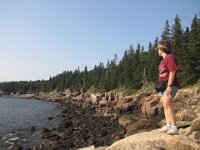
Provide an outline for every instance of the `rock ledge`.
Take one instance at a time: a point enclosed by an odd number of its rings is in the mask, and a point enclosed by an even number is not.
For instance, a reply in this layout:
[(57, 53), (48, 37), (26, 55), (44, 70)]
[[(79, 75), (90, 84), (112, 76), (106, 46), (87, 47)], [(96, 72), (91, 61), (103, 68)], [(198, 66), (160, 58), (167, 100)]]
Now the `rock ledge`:
[(191, 140), (187, 137), (183, 135), (175, 135), (173, 136), (166, 133), (162, 133), (156, 130), (151, 130), (153, 131), (140, 133), (138, 134), (132, 135), (128, 137), (118, 141), (113, 144), (105, 149), (106, 150), (181, 150), (185, 149), (190, 150), (200, 150), (200, 145)]

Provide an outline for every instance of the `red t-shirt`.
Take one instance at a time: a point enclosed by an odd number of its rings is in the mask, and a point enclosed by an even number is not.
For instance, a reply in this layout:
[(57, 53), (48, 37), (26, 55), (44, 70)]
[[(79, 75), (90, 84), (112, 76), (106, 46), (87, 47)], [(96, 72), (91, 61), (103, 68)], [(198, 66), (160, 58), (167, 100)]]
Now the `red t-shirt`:
[[(179, 70), (177, 64), (176, 60), (173, 55), (169, 54), (165, 56), (161, 62), (159, 66), (159, 82), (168, 80), (169, 76), (169, 74), (171, 71), (175, 71), (177, 72)], [(179, 85), (179, 83), (177, 78), (176, 75), (173, 83), (173, 85), (178, 87)]]

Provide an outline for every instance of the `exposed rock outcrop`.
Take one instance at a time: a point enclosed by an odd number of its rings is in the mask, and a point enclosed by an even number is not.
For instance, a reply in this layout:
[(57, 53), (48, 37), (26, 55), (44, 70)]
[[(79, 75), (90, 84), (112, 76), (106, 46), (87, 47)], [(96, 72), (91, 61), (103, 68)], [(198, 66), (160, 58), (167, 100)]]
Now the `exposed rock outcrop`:
[[(149, 93), (143, 93), (136, 95), (126, 96), (118, 100), (114, 100), (107, 103), (110, 103), (106, 109), (111, 110), (110, 112), (114, 111), (117, 112), (119, 122), (122, 126), (126, 127), (126, 138), (118, 141), (105, 149), (108, 150), (171, 150), (180, 150), (184, 149), (191, 150), (200, 150), (200, 88), (192, 88), (190, 89), (183, 89), (178, 92), (174, 100), (174, 107), (176, 115), (177, 123), (179, 130), (179, 135), (172, 136), (165, 133), (161, 133), (153, 129), (163, 126), (166, 120), (158, 121), (164, 118), (164, 114), (162, 105), (160, 101), (160, 97), (155, 93), (147, 94)], [(97, 150), (94, 145), (93, 147), (88, 147), (93, 150)], [(148, 130), (150, 132), (144, 132)]]
[(161, 133), (153, 129), (158, 128), (165, 124), (163, 107), (160, 101), (160, 98), (157, 93), (145, 93), (145, 92), (135, 95), (125, 95), (113, 92), (99, 94), (91, 93), (81, 93), (66, 91), (63, 93), (58, 93), (54, 92), (50, 93), (40, 93), (33, 96), (34, 98), (55, 101), (63, 105), (65, 109), (60, 116), (62, 120), (56, 130), (44, 130), (41, 134), (42, 138), (48, 139), (53, 142), (48, 145), (44, 145), (44, 144), (36, 146), (35, 150), (52, 149), (75, 149), (85, 147), (83, 150), (105, 150), (133, 150), (180, 150), (184, 149), (191, 150), (195, 150), (200, 149), (200, 88), (193, 88), (189, 89), (183, 89), (179, 90), (174, 100), (174, 107), (176, 115), (177, 123), (179, 130), (179, 135), (171, 136), (165, 133)]
[(191, 140), (187, 137), (182, 135), (176, 135), (172, 136), (165, 133), (162, 133), (155, 130), (152, 130), (154, 131), (140, 133), (138, 134), (133, 135), (119, 141), (118, 141), (107, 148), (104, 150), (184, 150), (182, 149), (189, 150), (198, 150), (200, 149), (200, 145)]

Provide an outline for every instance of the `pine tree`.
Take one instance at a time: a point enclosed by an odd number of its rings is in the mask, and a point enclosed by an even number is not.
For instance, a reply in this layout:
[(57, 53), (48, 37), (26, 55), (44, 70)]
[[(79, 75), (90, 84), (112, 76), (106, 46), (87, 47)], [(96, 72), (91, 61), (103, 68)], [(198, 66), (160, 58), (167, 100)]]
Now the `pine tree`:
[(194, 83), (199, 79), (200, 69), (200, 56), (199, 58), (200, 54), (200, 22), (198, 18), (197, 19), (197, 15), (196, 14), (192, 22), (190, 34), (189, 32), (189, 38), (188, 47), (190, 55), (190, 59), (191, 65), (193, 71), (192, 76), (192, 83)]
[(128, 75), (127, 70), (127, 64), (128, 58), (128, 54), (127, 50), (125, 50), (124, 55), (122, 58), (123, 59), (119, 62), (118, 69), (119, 76), (118, 77), (118, 85), (121, 89), (122, 88), (125, 86), (126, 81), (125, 80)]
[(136, 88), (135, 89), (139, 88), (142, 82), (142, 72), (143, 74), (142, 69), (140, 58), (141, 48), (140, 44), (138, 44), (137, 47), (136, 51), (133, 58), (133, 63), (132, 61), (134, 70), (133, 73), (133, 78), (132, 76), (133, 83), (132, 88)]
[(169, 20), (166, 20), (165, 27), (163, 32), (161, 36), (161, 38), (167, 40), (171, 41), (172, 36), (171, 31), (169, 24)]
[(124, 63), (124, 69), (125, 73), (124, 71), (125, 79), (124, 86), (127, 88), (133, 87), (134, 85), (134, 73), (136, 69), (134, 68), (136, 67), (133, 61), (134, 61), (135, 51), (136, 50), (134, 50), (132, 45), (130, 45), (130, 47), (128, 51), (127, 52), (127, 58), (125, 59), (126, 61)]
[(90, 86), (89, 83), (90, 85), (89, 79), (89, 75), (88, 70), (86, 65), (85, 68), (83, 72), (82, 78), (83, 82), (83, 89), (85, 92), (87, 88), (88, 90)]
[(125, 50), (124, 55), (122, 58), (122, 59), (119, 64), (118, 71), (120, 75), (121, 76), (117, 79), (121, 82), (119, 83), (118, 82), (118, 86), (120, 84), (120, 87), (128, 88), (129, 87), (132, 85), (133, 85), (133, 77), (134, 69), (133, 60), (134, 54), (134, 50), (132, 45), (131, 44), (128, 50)]
[(158, 68), (161, 58), (160, 58), (156, 49), (156, 48), (158, 45), (158, 36), (155, 40), (153, 46), (152, 43), (149, 43), (147, 63), (146, 72), (146, 77), (149, 82), (156, 82), (158, 79)]
[(177, 60), (178, 64), (182, 71), (178, 73), (178, 77), (182, 84), (183, 82), (184, 84), (184, 76), (186, 69), (185, 71), (184, 61), (186, 58), (185, 52), (184, 49), (184, 44), (183, 31), (181, 27), (181, 23), (180, 19), (177, 14), (174, 20), (175, 22), (172, 29), (173, 37), (172, 35), (173, 43), (173, 48), (172, 46), (173, 52), (171, 53), (173, 53)]
[(183, 77), (184, 81), (185, 82), (181, 83), (184, 87), (184, 84), (187, 85), (191, 83), (192, 79), (191, 76), (192, 78), (191, 72), (193, 72), (192, 70), (190, 58), (190, 55), (188, 47), (189, 33), (190, 32), (188, 27), (187, 27), (183, 35), (183, 40), (184, 40), (183, 44), (183, 48), (185, 57), (183, 61), (182, 59), (182, 63), (184, 71), (183, 73), (182, 71), (182, 75)]

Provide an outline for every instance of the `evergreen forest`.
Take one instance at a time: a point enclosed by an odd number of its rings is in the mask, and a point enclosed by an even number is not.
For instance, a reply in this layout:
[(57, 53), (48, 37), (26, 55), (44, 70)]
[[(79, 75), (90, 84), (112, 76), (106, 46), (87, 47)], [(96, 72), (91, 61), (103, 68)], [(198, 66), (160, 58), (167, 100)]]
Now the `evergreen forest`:
[[(121, 60), (118, 60), (117, 54), (114, 54), (114, 58), (112, 60), (108, 60), (107, 64), (100, 63), (90, 70), (86, 67), (82, 71), (78, 68), (73, 71), (65, 71), (55, 76), (49, 78), (49, 80), (26, 81), (12, 82), (4, 82), (0, 83), (0, 91), (8, 94), (13, 93), (19, 93), (24, 94), (28, 93), (49, 92), (56, 90), (56, 91), (61, 92), (66, 89), (70, 89), (72, 91), (84, 92), (92, 88), (99, 92), (107, 92), (114, 89), (140, 89), (144, 85), (144, 81), (147, 83), (153, 84), (157, 82), (158, 67), (160, 62), (162, 58), (158, 56), (158, 52), (154, 49), (158, 46), (159, 38), (157, 37), (154, 42), (150, 42), (146, 51), (143, 46), (139, 44), (134, 48), (133, 45), (130, 45), (129, 49), (125, 50), (124, 54)], [(161, 38), (170, 40), (173, 46), (172, 48), (173, 54), (177, 60), (178, 64), (180, 68), (180, 72), (178, 72), (178, 76), (181, 86), (182, 87), (196, 83), (200, 78), (200, 19), (195, 15), (191, 23), (191, 27), (186, 27), (184, 30), (181, 25), (181, 21), (178, 15), (176, 15), (172, 26), (169, 25), (169, 21), (166, 20), (165, 24)]]

